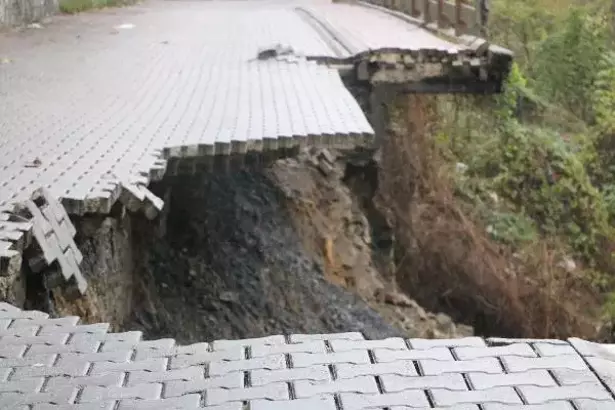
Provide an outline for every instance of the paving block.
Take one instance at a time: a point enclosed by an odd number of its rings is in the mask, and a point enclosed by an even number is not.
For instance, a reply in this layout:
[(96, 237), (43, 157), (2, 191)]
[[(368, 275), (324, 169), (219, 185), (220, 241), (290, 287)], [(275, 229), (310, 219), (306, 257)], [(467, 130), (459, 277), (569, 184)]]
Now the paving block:
[(128, 387), (108, 386), (103, 387), (97, 386), (85, 386), (82, 391), (81, 395), (79, 399), (81, 403), (85, 403), (102, 402), (110, 400), (132, 399), (133, 398), (143, 400), (152, 400), (161, 398), (162, 390), (162, 383), (144, 383)]
[(321, 354), (299, 353), (295, 353), (291, 355), (293, 366), (296, 368), (313, 366), (317, 365), (340, 364), (344, 363), (355, 364), (365, 364), (370, 363), (370, 358), (368, 353), (366, 350), (362, 351), (359, 350), (355, 351), (349, 351), (345, 352)]
[(149, 359), (136, 362), (128, 361), (106, 361), (94, 362), (90, 370), (90, 375), (99, 375), (114, 372), (125, 372), (146, 371), (156, 373), (164, 372), (167, 368), (167, 358), (159, 358), (157, 359)]
[(413, 361), (398, 361), (397, 362), (368, 364), (338, 364), (335, 366), (336, 372), (336, 376), (341, 379), (350, 378), (358, 376), (363, 376), (367, 375), (371, 376), (388, 375), (413, 376), (419, 376)]
[(455, 354), (459, 360), (467, 360), (488, 357), (517, 356), (528, 357), (537, 357), (536, 353), (529, 344), (522, 343), (493, 347), (458, 347), (453, 349)]
[(158, 383), (174, 381), (193, 382), (204, 380), (204, 368), (199, 366), (194, 366), (186, 368), (167, 370), (165, 366), (163, 371), (155, 372), (147, 370), (132, 371), (128, 373), (127, 385), (132, 386), (145, 383)]
[[(298, 368), (273, 370), (263, 369), (252, 370), (250, 374), (251, 386), (263, 386), (271, 383), (284, 382), (293, 382), (302, 380), (307, 381), (331, 381), (331, 376), (327, 366), (321, 365), (317, 365), (317, 366)], [(339, 376), (339, 368), (338, 370), (338, 378)]]
[(559, 385), (567, 386), (570, 385), (576, 385), (584, 383), (599, 383), (599, 379), (593, 371), (589, 368), (582, 370), (560, 369), (551, 369), (550, 372), (555, 378)]
[(319, 381), (299, 380), (294, 383), (295, 393), (298, 398), (308, 398), (327, 394), (342, 393), (351, 393), (376, 394), (379, 392), (375, 377), (365, 376), (360, 376), (350, 379), (339, 379), (331, 382), (327, 381), (323, 382)]
[(420, 350), (402, 350), (380, 349), (375, 349), (372, 351), (377, 363), (386, 363), (395, 362), (401, 360), (418, 360), (416, 361), (425, 360), (453, 361), (454, 357), (449, 349), (445, 347), (433, 347), (435, 348)]
[(483, 405), (484, 410), (573, 410), (574, 408), (571, 403), (564, 401), (549, 402), (551, 403), (520, 405), (515, 405), (496, 403), (488, 403)]
[(110, 402), (94, 403), (63, 404), (43, 403), (36, 404), (32, 406), (32, 410), (115, 410), (116, 406), (116, 401), (108, 401)]
[(181, 410), (196, 409), (201, 408), (201, 394), (188, 394), (183, 396), (171, 398), (154, 400), (125, 399), (120, 401), (118, 410)]
[(213, 352), (204, 352), (193, 354), (180, 354), (171, 358), (170, 367), (173, 369), (188, 367), (196, 365), (200, 365), (209, 364), (213, 362), (228, 361), (242, 361), (245, 357), (243, 349), (235, 347), (231, 349)]
[(574, 399), (573, 402), (578, 410), (608, 410), (612, 409), (615, 404), (615, 401), (611, 400), (600, 401), (589, 399)]
[(439, 389), (432, 389), (430, 392), (436, 406), (455, 406), (461, 404), (480, 404), (493, 402), (507, 404), (522, 404), (520, 397), (512, 387), (495, 387), (497, 388), (486, 389), (478, 391), (458, 391)]
[(558, 384), (547, 370), (532, 370), (521, 373), (498, 374), (478, 373), (468, 373), (467, 376), (474, 390), (490, 389), (496, 387), (519, 386), (529, 385), (530, 386), (541, 386), (546, 387), (553, 386), (557, 387)]
[(460, 390), (462, 391), (467, 390), (467, 386), (462, 375), (457, 373), (449, 373), (445, 374), (432, 376), (414, 376), (384, 375), (380, 376), (384, 390), (389, 393), (400, 392), (406, 390), (418, 390), (439, 389)]
[(389, 339), (377, 340), (341, 340), (343, 339), (332, 340), (330, 344), (334, 352), (341, 352), (353, 350), (383, 349), (400, 350), (408, 350), (405, 341), (401, 338), (387, 338)]
[(565, 344), (561, 344), (545, 343), (538, 342), (533, 344), (534, 347), (541, 357), (557, 356), (572, 355), (577, 355), (577, 353), (573, 346)]
[(321, 340), (333, 341), (334, 340), (348, 340), (352, 341), (361, 340), (365, 340), (362, 334), (358, 332), (349, 332), (347, 333), (319, 334), (294, 334), (290, 336), (290, 340), (292, 343), (299, 342), (303, 342)]
[(591, 368), (595, 373), (607, 386), (612, 393), (615, 393), (615, 371), (612, 360), (605, 359), (598, 357), (587, 357), (587, 362)]
[(218, 340), (213, 343), (213, 351), (229, 350), (229, 349), (233, 350), (237, 348), (248, 347), (258, 345), (282, 345), (286, 343), (285, 337), (281, 335), (273, 335), (260, 338), (245, 339), (239, 340)]
[(587, 369), (587, 366), (581, 357), (577, 355), (566, 355), (562, 356), (533, 358), (516, 357), (512, 358), (504, 357), (501, 359), (506, 369), (510, 372), (525, 372), (531, 370), (538, 370), (543, 369), (547, 370), (554, 369), (569, 369), (579, 371)]
[(313, 341), (309, 342), (275, 345), (264, 345), (260, 344), (251, 346), (251, 358), (257, 358), (269, 355), (296, 353), (308, 353), (325, 354), (327, 351), (324, 341)]
[(193, 380), (174, 380), (165, 382), (164, 397), (178, 397), (192, 393), (201, 393), (209, 389), (215, 388), (228, 389), (239, 389), (243, 387), (244, 383), (244, 374), (241, 372), (235, 372), (216, 377), (200, 378)]
[(406, 391), (397, 393), (377, 394), (367, 394), (345, 393), (340, 395), (342, 406), (344, 410), (353, 410), (374, 409), (386, 407), (389, 408), (395, 406), (409, 406), (420, 408), (430, 408), (429, 402), (425, 392), (418, 390), (413, 391)]
[(420, 360), (419, 365), (422, 370), (422, 374), (427, 375), (436, 375), (448, 373), (461, 373), (480, 372), (492, 374), (500, 374), (504, 372), (498, 360), (499, 359), (487, 357), (478, 359), (458, 361)]
[(445, 347), (449, 348), (466, 347), (485, 347), (487, 346), (485, 342), (482, 338), (476, 337), (465, 337), (467, 338), (449, 339), (409, 339), (410, 346), (414, 349), (431, 349), (435, 347)]
[(579, 385), (567, 386), (546, 387), (536, 386), (522, 386), (517, 388), (529, 404), (536, 404), (545, 403), (550, 401), (563, 400), (568, 400), (577, 398), (599, 400), (610, 400), (613, 396), (599, 383), (584, 383)]
[(209, 364), (209, 376), (216, 376), (239, 371), (249, 371), (259, 369), (276, 370), (286, 368), (286, 359), (284, 355), (273, 355), (252, 359), (233, 361), (217, 361)]
[(336, 404), (333, 396), (322, 396), (324, 397), (319, 397), (304, 399), (299, 399), (288, 401), (277, 401), (255, 400), (251, 401), (250, 406), (250, 410), (287, 410), (291, 409), (298, 410), (337, 410)]
[(260, 400), (289, 400), (290, 398), (287, 383), (275, 383), (264, 386), (244, 388), (234, 389), (227, 389), (217, 388), (207, 389), (206, 398), (207, 405), (215, 405), (224, 404), (230, 402), (241, 402), (255, 399)]

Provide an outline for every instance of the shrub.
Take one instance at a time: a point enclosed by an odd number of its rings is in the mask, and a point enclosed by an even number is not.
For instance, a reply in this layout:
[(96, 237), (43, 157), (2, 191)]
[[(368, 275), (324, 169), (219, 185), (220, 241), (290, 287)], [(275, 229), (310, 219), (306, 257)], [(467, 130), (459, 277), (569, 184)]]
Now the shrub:
[(592, 90), (599, 77), (600, 68), (607, 50), (608, 31), (605, 19), (591, 17), (582, 9), (573, 9), (564, 22), (563, 27), (540, 42), (537, 48), (536, 59), (530, 68), (532, 76), (532, 85), (539, 93), (554, 102), (560, 104), (568, 110), (584, 120), (592, 124), (595, 113), (592, 101)]

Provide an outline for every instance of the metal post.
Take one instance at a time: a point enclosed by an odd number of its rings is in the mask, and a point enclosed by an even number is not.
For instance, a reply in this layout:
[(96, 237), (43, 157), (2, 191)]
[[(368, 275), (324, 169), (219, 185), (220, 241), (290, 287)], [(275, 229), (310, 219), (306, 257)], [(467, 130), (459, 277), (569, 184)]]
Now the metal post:
[(418, 17), (419, 13), (418, 9), (417, 11), (417, 6), (416, 2), (419, 0), (410, 0), (411, 7), (410, 14), (410, 15), (414, 17)]
[(461, 9), (463, 5), (463, 4), (462, 0), (455, 0), (455, 23), (454, 21), (455, 29), (455, 35), (459, 36), (462, 32), (463, 28), (463, 23), (461, 17), (462, 16)]
[(423, 0), (424, 2), (424, 21), (427, 25), (428, 24), (432, 22), (432, 18), (430, 10), (430, 0)]

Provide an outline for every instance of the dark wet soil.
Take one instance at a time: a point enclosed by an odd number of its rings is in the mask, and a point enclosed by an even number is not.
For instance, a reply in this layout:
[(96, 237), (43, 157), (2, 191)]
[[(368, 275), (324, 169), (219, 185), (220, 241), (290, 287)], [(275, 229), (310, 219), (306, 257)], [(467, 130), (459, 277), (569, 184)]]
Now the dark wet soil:
[(209, 175), (168, 181), (165, 186), (157, 187), (160, 192), (172, 185), (166, 234), (164, 238), (157, 238), (141, 229), (142, 249), (148, 249), (141, 257), (143, 265), (136, 273), (141, 283), (136, 292), (137, 302), (131, 322), (126, 327), (143, 329), (149, 338), (174, 337), (181, 343), (228, 338), (246, 338), (278, 333), (308, 333), (360, 331), (368, 338), (398, 336), (402, 333), (390, 325), (361, 299), (340, 287), (327, 282), (324, 278), (322, 260), (306, 253), (292, 225), (289, 214), (280, 204), (281, 192), (261, 171), (237, 171), (222, 175)]

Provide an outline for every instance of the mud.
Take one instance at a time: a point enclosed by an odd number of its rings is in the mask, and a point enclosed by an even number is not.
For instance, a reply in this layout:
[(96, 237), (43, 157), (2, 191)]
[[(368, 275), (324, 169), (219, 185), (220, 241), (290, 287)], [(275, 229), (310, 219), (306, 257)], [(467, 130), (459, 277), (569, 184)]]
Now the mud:
[(323, 263), (307, 253), (292, 223), (289, 212), (279, 205), (285, 199), (282, 191), (262, 172), (237, 171), (224, 175), (207, 175), (166, 182), (172, 189), (166, 236), (162, 238), (142, 237), (147, 254), (138, 276), (140, 280), (140, 304), (134, 311), (134, 325), (144, 330), (149, 337), (172, 336), (185, 343), (212, 339), (253, 337), (276, 333), (361, 331), (368, 337), (399, 336), (402, 332), (389, 324), (357, 296), (325, 280)]

